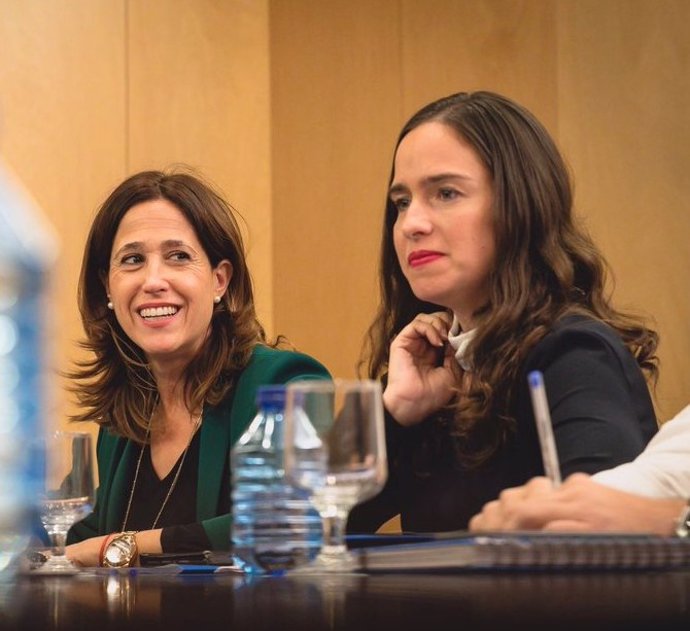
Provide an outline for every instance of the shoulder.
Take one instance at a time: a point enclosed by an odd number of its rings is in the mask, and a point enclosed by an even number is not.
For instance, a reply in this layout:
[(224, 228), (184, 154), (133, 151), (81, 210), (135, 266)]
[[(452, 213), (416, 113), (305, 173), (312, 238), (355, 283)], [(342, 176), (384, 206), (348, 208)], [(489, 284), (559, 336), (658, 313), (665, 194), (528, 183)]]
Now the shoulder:
[(616, 331), (609, 325), (599, 320), (582, 315), (571, 315), (562, 318), (556, 322), (548, 336), (554, 339), (562, 339), (570, 337), (578, 337), (599, 339), (616, 346), (622, 346), (622, 340)]
[(225, 405), (230, 405), (230, 415), (231, 423), (230, 444), (234, 444), (251, 420), (255, 412), (255, 402), (257, 389), (264, 385), (279, 385), (298, 380), (330, 379), (330, 375), (327, 369), (319, 362), (310, 356), (297, 352), (276, 349), (261, 345), (257, 345), (254, 349), (249, 362), (240, 375), (231, 396)]
[(329, 379), (330, 375), (327, 369), (319, 362), (311, 356), (298, 352), (272, 348), (264, 345), (257, 345), (254, 349), (249, 362), (242, 372), (242, 380), (256, 380), (261, 383), (284, 383), (301, 378), (324, 379)]
[[(560, 320), (544, 338), (537, 343), (528, 356), (523, 369), (523, 382), (527, 390), (525, 375), (532, 370), (541, 370), (551, 389), (550, 396), (554, 398), (553, 405), (561, 399), (571, 401), (573, 410), (581, 405), (588, 410), (587, 417), (606, 415), (610, 418), (617, 417), (623, 425), (624, 417), (637, 418), (643, 428), (647, 441), (657, 430), (656, 418), (647, 382), (643, 373), (635, 358), (615, 329), (600, 321), (584, 316), (569, 316)], [(583, 416), (582, 412), (578, 410), (577, 415)]]
[(551, 357), (579, 351), (598, 351), (613, 357), (626, 364), (634, 359), (621, 338), (615, 330), (604, 322), (586, 316), (572, 315), (562, 318), (554, 324), (552, 328), (534, 347), (530, 352), (528, 362), (535, 362), (548, 361)]
[(546, 375), (550, 372), (552, 384), (557, 382), (565, 387), (566, 383), (577, 383), (579, 388), (586, 384), (606, 394), (607, 399), (612, 399), (615, 388), (633, 395), (637, 404), (648, 418), (655, 418), (646, 379), (636, 359), (616, 330), (605, 323), (585, 316), (568, 316), (557, 322), (549, 333), (542, 338), (528, 354), (523, 371), (540, 370)]
[(255, 392), (258, 387), (264, 385), (279, 385), (288, 383), (292, 381), (310, 379), (331, 379), (328, 371), (320, 362), (308, 355), (301, 353), (273, 348), (263, 345), (257, 345), (253, 350), (249, 362), (241, 372), (235, 385), (232, 399), (235, 406), (253, 405)]

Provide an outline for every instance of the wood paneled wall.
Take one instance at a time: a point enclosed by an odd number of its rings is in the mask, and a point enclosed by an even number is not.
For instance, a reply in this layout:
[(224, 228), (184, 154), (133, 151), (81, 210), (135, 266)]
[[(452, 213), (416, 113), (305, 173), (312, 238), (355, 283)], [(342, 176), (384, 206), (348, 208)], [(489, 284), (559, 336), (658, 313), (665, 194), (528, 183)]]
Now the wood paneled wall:
[(70, 408), (63, 381), (56, 374), (70, 366), (69, 360), (76, 356), (75, 341), (79, 339), (82, 331), (76, 307), (76, 289), (84, 243), (94, 207), (126, 173), (126, 87), (124, 2), (20, 0), (0, 3), (0, 151), (52, 222), (61, 240), (60, 256), (52, 275), (51, 308), (47, 318), (49, 338), (53, 345), (46, 353), (53, 360), (56, 377), (49, 395), (48, 424), (64, 418)]
[[(81, 331), (74, 301), (83, 242), (95, 207), (124, 176), (142, 168), (159, 168), (179, 161), (190, 164), (216, 183), (244, 216), (260, 314), (271, 334), (285, 333), (297, 347), (320, 358), (337, 376), (354, 376), (362, 338), (377, 303), (376, 269), (384, 198), (394, 141), (401, 124), (423, 103), (457, 90), (491, 89), (509, 95), (532, 109), (555, 135), (574, 171), (577, 207), (610, 262), (617, 279), (615, 294), (618, 303), (654, 316), (662, 337), (662, 371), (657, 396), (660, 418), (667, 418), (690, 399), (690, 266), (689, 159), (690, 4), (683, 0), (352, 0), (6, 0), (0, 4), (0, 151), (53, 221), (62, 238), (62, 255), (54, 273), (53, 321), (55, 369), (67, 368)], [(71, 409), (61, 383), (55, 392), (54, 416), (64, 418)]]
[(656, 394), (660, 420), (665, 420), (690, 402), (690, 4), (685, 0), (621, 0), (601, 2), (594, 0), (570, 0), (558, 3), (557, 27), (559, 44), (558, 119), (559, 138), (575, 175), (577, 207), (612, 267), (616, 280), (614, 296), (618, 304), (652, 317), (660, 334), (661, 375)]
[(556, 39), (553, 28), (555, 14), (552, 2), (416, 0), (333, 0), (321, 3), (308, 0), (276, 0), (271, 3), (272, 106), (275, 255), (274, 295), (276, 327), (299, 346), (323, 359), (336, 376), (354, 375), (363, 335), (371, 320), (378, 300), (376, 271), (383, 211), (395, 139), (404, 121), (424, 103), (455, 91), (489, 88), (512, 95), (532, 108), (553, 128), (556, 122)]
[(268, 5), (266, 0), (167, 0), (156, 2), (130, 0), (127, 4), (127, 31), (128, 69), (127, 83), (128, 143), (128, 172), (182, 162), (197, 169), (222, 190), (228, 200), (246, 221), (245, 244), (249, 250), (249, 264), (257, 291), (257, 309), (266, 327), (272, 328), (272, 296), (270, 291), (273, 266), (271, 228), (270, 127), (268, 33)]
[(361, 337), (376, 306), (375, 274), (385, 191), (395, 139), (404, 121), (424, 103), (455, 91), (487, 89), (506, 94), (530, 108), (553, 133), (573, 168), (578, 211), (608, 259), (617, 280), (614, 296), (617, 304), (654, 317), (661, 336), (662, 371), (657, 393), (658, 414), (663, 421), (690, 401), (690, 265), (689, 162), (690, 4), (682, 0), (486, 0), (384, 0), (374, 3), (363, 0), (275, 0), (270, 3), (275, 254), (274, 289), (275, 325), (302, 348), (322, 358), (336, 375), (354, 375)]
[[(190, 165), (221, 189), (245, 220), (251, 270), (257, 287), (258, 312), (268, 327), (272, 327), (271, 279), (272, 275), (268, 27), (268, 1), (165, 0), (157, 3), (131, 0), (4, 0), (0, 5), (0, 152), (52, 220), (62, 239), (61, 257), (54, 272), (50, 319), (55, 373), (66, 368), (78, 354), (75, 344), (82, 332), (76, 305), (76, 288), (84, 243), (95, 209), (124, 177), (136, 171), (184, 163)], [(64, 420), (73, 408), (62, 380), (56, 377), (49, 416)]]

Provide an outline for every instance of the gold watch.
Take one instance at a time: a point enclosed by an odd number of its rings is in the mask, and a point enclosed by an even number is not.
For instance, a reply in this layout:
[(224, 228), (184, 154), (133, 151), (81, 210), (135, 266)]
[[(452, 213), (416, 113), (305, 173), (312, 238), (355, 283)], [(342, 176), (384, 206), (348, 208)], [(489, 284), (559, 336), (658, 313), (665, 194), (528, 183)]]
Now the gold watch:
[(137, 531), (126, 531), (115, 535), (108, 544), (103, 554), (103, 567), (118, 568), (129, 567), (136, 562), (138, 555), (138, 549), (135, 535)]

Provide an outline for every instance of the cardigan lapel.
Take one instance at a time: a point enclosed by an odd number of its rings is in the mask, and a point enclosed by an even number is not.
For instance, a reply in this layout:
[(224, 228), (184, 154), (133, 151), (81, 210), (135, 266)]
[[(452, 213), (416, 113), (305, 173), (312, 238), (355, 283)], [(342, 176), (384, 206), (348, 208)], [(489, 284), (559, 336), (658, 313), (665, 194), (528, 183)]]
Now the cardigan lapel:
[(259, 365), (254, 359), (256, 348), (252, 360), (240, 375), (231, 395), (228, 399), (216, 407), (209, 407), (204, 413), (201, 430), (199, 464), (197, 490), (197, 518), (201, 521), (215, 517), (217, 513), (217, 507), (225, 464), (230, 458), (230, 449), (237, 441), (248, 425), (254, 410), (253, 404), (258, 377)]
[[(215, 408), (205, 410), (201, 428), (199, 464), (197, 488), (197, 517), (200, 521), (214, 517), (217, 513), (217, 506), (225, 464), (225, 459), (229, 457), (229, 423), (223, 421), (223, 407)], [(106, 459), (112, 463), (112, 469), (105, 474), (112, 480), (111, 485), (103, 484), (101, 488), (108, 491), (106, 496), (99, 497), (99, 501), (106, 509), (101, 514), (101, 523), (99, 527), (102, 532), (115, 532), (121, 530), (122, 522), (131, 491), (131, 472), (139, 452), (140, 446), (121, 437), (110, 436), (106, 438), (116, 442), (111, 448), (112, 454)]]
[(131, 474), (132, 468), (131, 464), (134, 460), (138, 451), (138, 445), (123, 438), (114, 438), (117, 442), (114, 448), (114, 452), (122, 452), (122, 457), (114, 456), (111, 461), (113, 465), (110, 475), (112, 480), (109, 490), (109, 497), (102, 498), (103, 504), (106, 508), (104, 512), (104, 522), (102, 532), (116, 532), (122, 529), (122, 522), (131, 491)]
[(199, 462), (197, 490), (197, 520), (202, 521), (216, 516), (217, 512), (223, 473), (226, 471), (226, 461), (229, 457), (230, 437), (229, 438), (230, 425), (227, 421), (223, 422), (224, 406), (205, 409), (201, 428)]

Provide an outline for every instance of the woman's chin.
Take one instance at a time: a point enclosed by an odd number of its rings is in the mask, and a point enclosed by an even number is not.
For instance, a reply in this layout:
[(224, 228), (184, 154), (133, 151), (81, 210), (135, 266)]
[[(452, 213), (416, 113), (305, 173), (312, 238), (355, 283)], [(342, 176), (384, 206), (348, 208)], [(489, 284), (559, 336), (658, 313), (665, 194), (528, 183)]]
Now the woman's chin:
[(142, 349), (149, 363), (153, 365), (163, 365), (177, 363), (188, 364), (195, 353), (188, 348), (182, 348), (179, 346), (169, 346), (157, 345), (155, 346), (149, 346)]

